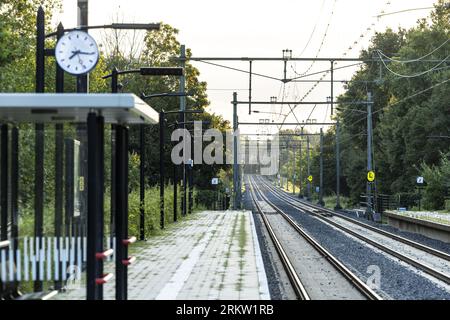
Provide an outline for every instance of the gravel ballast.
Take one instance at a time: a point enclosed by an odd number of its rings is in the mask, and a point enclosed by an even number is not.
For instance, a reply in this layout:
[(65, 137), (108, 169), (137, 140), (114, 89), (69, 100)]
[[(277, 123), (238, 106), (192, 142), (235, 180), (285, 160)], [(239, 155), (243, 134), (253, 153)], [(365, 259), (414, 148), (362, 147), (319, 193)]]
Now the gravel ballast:
[(259, 244), (264, 265), (270, 294), (272, 300), (279, 300), (286, 299), (286, 295), (282, 293), (282, 286), (280, 282), (280, 278), (278, 274), (275, 270), (274, 262), (271, 260), (273, 259), (268, 247), (267, 241), (271, 240), (266, 238), (261, 228), (265, 228), (257, 214), (254, 210), (253, 204), (247, 191), (243, 196), (243, 202), (245, 210), (252, 210)]
[(450, 299), (450, 292), (446, 290), (446, 286), (431, 280), (422, 272), (418, 271), (395, 258), (388, 256), (377, 249), (368, 246), (362, 242), (344, 234), (314, 217), (299, 211), (276, 197), (263, 186), (260, 185), (261, 189), (265, 193), (269, 200), (282, 209), (288, 214), (313, 237), (363, 280), (366, 281), (380, 271), (380, 288), (375, 290), (385, 298), (405, 300), (410, 299)]

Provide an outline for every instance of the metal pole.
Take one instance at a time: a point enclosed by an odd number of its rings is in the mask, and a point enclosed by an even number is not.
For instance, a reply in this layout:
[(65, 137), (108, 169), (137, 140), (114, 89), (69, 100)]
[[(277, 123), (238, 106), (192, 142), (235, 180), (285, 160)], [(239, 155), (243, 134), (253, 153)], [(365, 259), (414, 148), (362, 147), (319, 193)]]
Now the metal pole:
[[(178, 202), (177, 197), (178, 189), (177, 191), (178, 177), (178, 168), (176, 164), (174, 162), (173, 164), (173, 216), (174, 222), (176, 222), (178, 218), (177, 216)], [(174, 129), (177, 129), (177, 125), (176, 128)]]
[(319, 199), (318, 204), (322, 206), (324, 206), (323, 195), (323, 149), (324, 141), (323, 130), (324, 129), (320, 128), (320, 178), (319, 195)]
[(334, 111), (334, 60), (331, 60), (330, 77), (331, 94), (330, 103), (331, 107), (330, 109), (331, 111), (331, 115), (333, 115)]
[(35, 91), (39, 93), (44, 92), (45, 64), (45, 14), (42, 6), (40, 6), (37, 13), (36, 32), (36, 78)]
[[(111, 123), (111, 170), (110, 174), (111, 186), (111, 195), (110, 204), (111, 208), (109, 216), (109, 239), (110, 247), (112, 248), (114, 244), (114, 238), (116, 234), (116, 210), (117, 206), (116, 191), (116, 143), (117, 129), (117, 125)], [(119, 93), (119, 72), (115, 66), (111, 73), (111, 93)]]
[(292, 194), (295, 195), (296, 177), (296, 147), (294, 142), (293, 151), (293, 173), (292, 177), (293, 181), (293, 189)]
[[(88, 31), (86, 27), (88, 26), (88, 0), (77, 0), (78, 13), (77, 22), (79, 28), (83, 29), (87, 32)], [(77, 92), (82, 93), (87, 93), (89, 90), (89, 76), (90, 75), (87, 74), (83, 75), (77, 76)]]
[(338, 210), (343, 209), (342, 208), (340, 204), (340, 129), (339, 120), (337, 120), (336, 125), (336, 203), (335, 210)]
[[(57, 253), (60, 252), (61, 245), (60, 240), (62, 236), (63, 214), (63, 163), (64, 141), (64, 124), (56, 124), (55, 127), (55, 212), (54, 223)], [(64, 93), (64, 71), (56, 63), (56, 93)], [(57, 28), (57, 39), (60, 39), (64, 34), (64, 27), (60, 22)], [(61, 259), (58, 258), (58, 268), (59, 272), (58, 279), (61, 279), (63, 271)], [(60, 290), (62, 287), (62, 280), (57, 280), (55, 283), (55, 289)]]
[(288, 191), (289, 172), (288, 168), (289, 162), (289, 150), (287, 147), (285, 151), (286, 167), (286, 190), (288, 193), (289, 189)]
[[(185, 86), (185, 75), (183, 74), (180, 78), (180, 91), (182, 94), (180, 97), (180, 123), (182, 123), (182, 128), (184, 129), (186, 128), (185, 121), (185, 111), (186, 107)], [(185, 216), (187, 212), (186, 203), (186, 185), (187, 181), (186, 172), (186, 165), (183, 160), (182, 169), (182, 203), (181, 201), (182, 206), (182, 215)], [(185, 70), (185, 57), (186, 59), (185, 45), (181, 45), (180, 50), (180, 60), (181, 58), (180, 65)], [(185, 141), (183, 138), (183, 144)]]
[[(59, 254), (61, 245), (60, 240), (62, 236), (63, 216), (63, 163), (64, 141), (63, 124), (56, 124), (55, 127), (55, 210), (54, 223), (56, 242), (56, 247)], [(60, 290), (62, 287), (62, 281), (61, 283), (62, 276), (62, 265), (61, 261), (58, 256), (59, 272), (58, 278), (59, 280), (55, 281), (55, 289)]]
[[(44, 145), (43, 124), (36, 124), (35, 127), (35, 203), (35, 224), (34, 228), (36, 240), (39, 242), (39, 247), (41, 247), (40, 239), (42, 238), (43, 226), (43, 151)], [(45, 14), (43, 8), (40, 6), (37, 13), (37, 20), (36, 25), (37, 29), (36, 40), (36, 84), (35, 91), (38, 93), (43, 93), (45, 89)], [(38, 280), (34, 282), (34, 291), (42, 291), (42, 282)], [(36, 268), (36, 279), (40, 279), (40, 268)]]
[[(87, 193), (86, 188), (82, 190), (79, 190), (80, 196), (80, 216), (74, 219), (75, 226), (74, 231), (76, 229), (75, 236), (80, 236), (83, 242), (83, 237), (86, 232), (86, 223), (87, 219), (86, 215), (87, 209)], [(87, 159), (86, 150), (86, 135), (84, 134), (86, 130), (86, 124), (76, 124), (76, 130), (77, 140), (80, 140), (80, 158), (82, 159), (80, 163), (80, 179), (87, 180), (87, 164), (83, 159)], [(88, 0), (77, 0), (77, 10), (78, 8), (77, 23), (78, 27), (87, 32), (88, 20)], [(89, 74), (77, 76), (76, 81), (76, 88), (78, 93), (89, 93)]]
[[(309, 179), (310, 173), (310, 140), (308, 135), (307, 138), (307, 175)], [(307, 186), (307, 200), (310, 201), (311, 201), (311, 183), (308, 179)]]
[(128, 257), (128, 245), (123, 242), (128, 239), (128, 129), (122, 125), (116, 125), (116, 149), (115, 153), (116, 161), (116, 168), (115, 172), (116, 178), (116, 183), (114, 187), (116, 190), (117, 197), (115, 217), (116, 223), (116, 251), (115, 256), (116, 278), (116, 293), (115, 291), (116, 300), (127, 300), (127, 265), (123, 263)]
[(238, 172), (238, 156), (237, 151), (238, 141), (238, 137), (236, 136), (238, 127), (237, 106), (237, 93), (233, 91), (233, 132), (234, 130), (233, 139), (233, 198), (234, 200), (233, 209), (236, 210), (239, 208), (238, 201), (238, 181), (239, 177)]
[(303, 182), (302, 165), (302, 140), (300, 140), (299, 149), (299, 185), (300, 189), (299, 194), (299, 198), (303, 198)]
[(144, 139), (145, 141), (144, 132), (144, 128), (145, 130), (144, 124), (139, 124), (139, 134), (140, 156), (140, 223), (139, 227), (140, 231), (140, 240), (145, 240), (145, 169), (145, 158), (146, 160), (145, 150)]
[(252, 92), (252, 61), (249, 61), (249, 114), (250, 116), (252, 112), (251, 111)]
[(159, 160), (160, 182), (160, 228), (164, 230), (164, 190), (165, 184), (164, 151), (164, 121), (165, 115), (163, 110), (159, 114), (159, 145), (160, 143), (159, 150)]
[[(111, 168), (110, 175), (111, 187), (111, 191), (110, 208), (111, 206), (110, 215), (110, 246), (113, 247), (115, 234), (115, 228), (116, 206), (116, 145), (116, 136), (117, 124), (111, 124)], [(111, 74), (111, 93), (118, 93), (118, 68), (114, 67)]]
[[(368, 92), (367, 115), (367, 170), (368, 172), (372, 170), (372, 93)], [(367, 180), (366, 186), (367, 184), (367, 204), (366, 213), (369, 219), (372, 219), (372, 201), (371, 196), (372, 190), (372, 183)]]
[[(11, 230), (12, 246), (15, 250), (19, 249), (19, 220), (18, 197), (18, 192), (19, 170), (19, 132), (18, 127), (14, 126), (11, 131), (11, 177), (10, 181), (11, 195)], [(14, 289), (15, 295), (19, 294), (18, 290), (19, 286), (17, 275), (14, 275)], [(14, 253), (14, 261), (17, 266), (18, 261), (17, 257)]]
[(103, 278), (103, 259), (97, 259), (96, 254), (104, 251), (103, 246), (103, 202), (104, 176), (103, 171), (104, 167), (103, 160), (103, 150), (104, 146), (103, 141), (103, 117), (99, 116), (94, 112), (90, 112), (87, 119), (88, 141), (88, 187), (87, 238), (87, 292), (86, 296), (88, 300), (103, 300), (103, 289), (101, 284), (97, 284), (96, 279)]
[(0, 186), (1, 190), (0, 196), (1, 218), (1, 233), (0, 240), (3, 241), (8, 239), (8, 172), (9, 174), (8, 165), (8, 124), (2, 124), (0, 129), (1, 133), (1, 147), (0, 163), (1, 167)]

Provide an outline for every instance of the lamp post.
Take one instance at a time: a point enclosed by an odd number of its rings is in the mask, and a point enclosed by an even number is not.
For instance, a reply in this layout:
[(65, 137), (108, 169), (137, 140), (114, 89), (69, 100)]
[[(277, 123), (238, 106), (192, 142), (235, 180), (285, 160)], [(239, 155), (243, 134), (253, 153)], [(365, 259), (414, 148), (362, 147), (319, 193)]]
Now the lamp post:
[[(111, 78), (111, 89), (113, 93), (117, 93), (119, 85), (118, 80), (119, 75), (135, 73), (138, 73), (143, 76), (181, 76), (184, 72), (183, 68), (171, 67), (142, 67), (137, 69), (124, 70), (120, 71), (114, 68), (111, 73), (101, 78), (106, 79)], [(139, 141), (140, 149), (140, 215), (139, 238), (141, 241), (145, 240), (145, 211), (144, 207), (145, 203), (145, 181), (144, 176), (145, 170), (145, 163), (144, 158), (145, 154), (144, 141), (144, 125), (141, 124), (139, 128), (140, 137)], [(161, 96), (169, 96), (176, 95), (176, 93), (159, 93), (159, 94), (147, 96), (141, 95), (141, 99), (148, 99)], [(115, 196), (111, 195), (111, 217), (114, 216), (115, 204)], [(112, 217), (111, 221), (113, 221)]]
[[(164, 211), (164, 192), (165, 176), (164, 153), (165, 138), (164, 129), (164, 125), (166, 120), (165, 116), (168, 114), (177, 114), (181, 112), (186, 113), (203, 113), (203, 110), (187, 110), (179, 111), (181, 110), (171, 111), (166, 111), (162, 110), (159, 115), (160, 119), (160, 134), (159, 139), (160, 149), (159, 159), (160, 181), (160, 225), (161, 229), (164, 229), (165, 222)], [(185, 125), (187, 123), (179, 123), (177, 122), (171, 126)], [(176, 202), (176, 196), (174, 192), (174, 206), (176, 207), (177, 203)], [(176, 211), (174, 211), (174, 221), (178, 220), (176, 216)], [(175, 96), (183, 94), (185, 95), (185, 93), (175, 94)], [(178, 182), (174, 181), (174, 185)], [(185, 139), (186, 137), (182, 138)]]
[[(191, 133), (191, 157), (188, 161), (188, 182), (189, 186), (188, 191), (188, 214), (192, 214), (193, 206), (193, 175), (194, 161), (192, 158), (195, 151), (194, 145), (195, 143), (194, 138), (195, 134), (195, 129), (193, 129), (194, 132), (187, 130)], [(179, 124), (185, 125), (190, 124), (195, 124), (196, 121), (187, 121), (189, 122), (180, 123), (176, 122), (168, 127), (176, 126), (177, 128)], [(175, 192), (174, 195), (174, 219), (176, 216), (176, 197)], [(176, 191), (176, 170), (174, 170), (174, 192)], [(209, 125), (211, 121), (201, 121), (202, 125)], [(175, 163), (173, 168), (176, 168)]]

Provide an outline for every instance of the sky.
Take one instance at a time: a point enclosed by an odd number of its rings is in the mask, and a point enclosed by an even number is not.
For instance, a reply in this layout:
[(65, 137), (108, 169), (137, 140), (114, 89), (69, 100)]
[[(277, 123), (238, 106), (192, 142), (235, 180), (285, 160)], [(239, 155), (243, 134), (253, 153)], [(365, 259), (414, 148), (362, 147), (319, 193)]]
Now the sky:
[[(209, 0), (168, 0), (160, 1), (138, 0), (89, 0), (89, 25), (107, 24), (119, 20), (138, 23), (161, 22), (168, 23), (179, 30), (179, 41), (191, 49), (194, 57), (282, 57), (282, 49), (291, 49), (293, 57), (358, 57), (360, 49), (367, 47), (375, 31), (381, 32), (387, 28), (409, 28), (415, 25), (418, 19), (428, 16), (431, 8), (387, 15), (377, 18), (379, 14), (411, 9), (432, 7), (435, 0), (250, 0), (229, 0), (225, 1)], [(200, 80), (208, 82), (209, 111), (222, 115), (227, 120), (232, 120), (232, 107), (231, 103), (233, 91), (238, 92), (238, 100), (248, 101), (248, 74), (217, 67), (198, 62), (192, 62), (200, 70)], [(252, 85), (252, 101), (269, 101), (271, 96), (277, 96), (279, 101), (298, 101), (315, 83), (289, 83), (285, 85), (280, 81), (253, 76)], [(287, 114), (290, 106), (253, 106), (253, 109), (269, 113), (248, 115), (248, 105), (239, 105), (239, 122), (258, 122), (262, 118), (277, 122), (284, 119), (276, 114)], [(327, 105), (317, 106), (311, 114), (313, 106), (300, 105), (295, 110), (296, 119), (292, 114), (285, 122), (305, 121), (309, 117), (319, 122), (330, 122), (330, 111)], [(54, 16), (54, 23), (62, 21), (65, 27), (77, 26), (77, 0), (63, 0), (63, 9)], [(288, 62), (287, 79), (303, 73), (309, 69), (309, 73), (329, 69), (329, 62), (317, 62), (310, 67), (310, 62)], [(253, 62), (253, 72), (268, 75), (279, 79), (283, 78), (283, 62)], [(303, 101), (325, 101), (330, 94), (330, 83), (320, 83)], [(358, 67), (335, 70), (334, 79), (339, 80), (349, 80)], [(274, 132), (276, 127), (259, 127), (243, 126), (240, 132), (251, 133)], [(249, 62), (229, 62), (221, 61), (217, 63), (248, 71)], [(342, 84), (336, 83), (334, 87), (335, 97), (344, 92)], [(99, 44), (105, 32), (91, 31)], [(320, 74), (307, 79), (320, 79)], [(351, 63), (339, 63), (336, 67), (343, 66)]]

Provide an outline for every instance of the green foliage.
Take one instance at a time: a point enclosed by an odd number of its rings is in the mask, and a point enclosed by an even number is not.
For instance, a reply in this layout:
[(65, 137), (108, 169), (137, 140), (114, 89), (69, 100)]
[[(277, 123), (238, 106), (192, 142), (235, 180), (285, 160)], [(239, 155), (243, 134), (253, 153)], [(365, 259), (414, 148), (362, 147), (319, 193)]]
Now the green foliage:
[(60, 6), (60, 0), (2, 0), (0, 3), (0, 68), (6, 64), (10, 63), (16, 59), (24, 58), (29, 50), (30, 46), (34, 46), (36, 19), (37, 6), (42, 5), (46, 11), (46, 20), (50, 21), (53, 10)]
[[(39, 3), (43, 5), (46, 13), (46, 32), (53, 32), (56, 26), (50, 26), (52, 11), (60, 5), (60, 0), (3, 0), (0, 4), (0, 92), (33, 92), (35, 88), (35, 36), (36, 14)], [(121, 53), (120, 43), (110, 42), (118, 50), (101, 52), (100, 58), (96, 68), (89, 76), (89, 92), (110, 92), (110, 80), (105, 80), (101, 77), (109, 73), (114, 66), (122, 70), (137, 68), (141, 66), (173, 66), (177, 64), (170, 58), (178, 55), (180, 45), (176, 38), (179, 31), (166, 24), (162, 24), (162, 31), (146, 33), (142, 55), (131, 55), (127, 57)], [(19, 124), (19, 195), (20, 209), (24, 222), (26, 232), (32, 232), (34, 205), (34, 168), (35, 156), (34, 152), (35, 140), (34, 124)], [(55, 131), (53, 125), (45, 125), (45, 153), (38, 156), (44, 158), (44, 180), (45, 224), (53, 224), (54, 208), (55, 155)], [(127, 75), (120, 78), (123, 85), (123, 92), (131, 92), (139, 94), (143, 91), (147, 94), (178, 91), (179, 81), (178, 77), (143, 77), (139, 75)], [(159, 143), (158, 126), (145, 126), (145, 146), (147, 155), (145, 162), (146, 189), (153, 190), (150, 186), (156, 184), (160, 178), (158, 165), (159, 155), (155, 150)], [(206, 93), (206, 83), (198, 80), (199, 71), (188, 63), (186, 67), (186, 88), (191, 95), (187, 99), (187, 109), (203, 109), (209, 104)], [(129, 179), (130, 205), (133, 205), (139, 185), (139, 170), (140, 158), (138, 140), (138, 126), (130, 126), (130, 174)], [(111, 189), (110, 173), (111, 155), (111, 132), (109, 126), (105, 126), (105, 179), (106, 197)], [(199, 177), (195, 183), (202, 187), (206, 184), (223, 169), (228, 169), (224, 166), (212, 166), (203, 170), (204, 166), (196, 166), (194, 175)], [(55, 92), (55, 72), (56, 64), (54, 58), (48, 56), (45, 60), (45, 92)], [(168, 97), (152, 100), (151, 105), (157, 110), (171, 110), (178, 109), (179, 98)], [(215, 127), (223, 130), (229, 127), (229, 123), (217, 115), (206, 113), (194, 117), (211, 123), (210, 127)], [(173, 169), (169, 154), (170, 130), (166, 132), (166, 176), (171, 176)], [(65, 73), (64, 92), (76, 92), (76, 78)], [(74, 139), (76, 135), (74, 125), (66, 124), (64, 128), (64, 137)], [(46, 48), (55, 47), (55, 39), (46, 39)], [(155, 228), (154, 221), (149, 217), (150, 231)], [(178, 118), (174, 115), (168, 117), (169, 124)], [(155, 199), (151, 190), (147, 199)], [(109, 206), (109, 200), (105, 201), (105, 206)], [(165, 193), (170, 198), (170, 190)], [(154, 204), (149, 200), (149, 207)], [(187, 55), (191, 54), (188, 48)]]
[[(447, 139), (433, 139), (429, 137), (448, 133), (445, 129), (450, 127), (449, 107), (450, 95), (450, 88), (447, 84), (439, 85), (450, 77), (450, 70), (446, 68), (426, 73), (420, 76), (405, 78), (392, 74), (379, 62), (368, 62), (363, 65), (346, 87), (346, 92), (338, 98), (338, 111), (337, 116), (341, 124), (341, 155), (342, 171), (349, 189), (344, 191), (354, 202), (358, 201), (359, 194), (364, 192), (367, 153), (366, 119), (365, 106), (351, 105), (344, 102), (361, 101), (367, 100), (367, 92), (372, 92), (374, 99), (373, 109), (374, 145), (374, 166), (377, 173), (377, 192), (386, 194), (411, 193), (415, 186), (415, 178), (419, 173), (422, 162), (431, 168), (440, 162), (440, 152), (447, 153), (450, 149), (450, 145)], [(409, 30), (401, 29), (395, 32), (390, 29), (375, 35), (369, 48), (361, 52), (361, 57), (369, 58), (378, 57), (374, 50), (379, 50), (396, 60), (408, 60), (424, 56), (433, 51), (426, 59), (444, 59), (448, 54), (450, 47), (448, 42), (438, 50), (433, 50), (443, 44), (450, 36), (449, 9), (444, 7), (445, 1), (436, 2), (435, 9), (430, 18), (419, 21), (417, 25)], [(399, 74), (412, 75), (424, 72), (435, 66), (436, 62), (424, 62), (402, 63), (393, 61), (385, 63), (391, 70)], [(442, 198), (441, 189), (436, 189), (435, 194), (440, 193)]]
[[(121, 33), (116, 31), (105, 40), (105, 46), (107, 54), (105, 61), (108, 71), (115, 67), (120, 70), (136, 69), (142, 66), (160, 67), (165, 66), (177, 66), (178, 62), (172, 58), (180, 55), (180, 44), (177, 39), (178, 30), (165, 23), (161, 23), (161, 30), (147, 32), (143, 40), (144, 46), (141, 54), (133, 54), (125, 52), (120, 46)], [(179, 92), (179, 78), (166, 76), (162, 77), (144, 77), (138, 74), (129, 74), (120, 76), (120, 81), (123, 85), (122, 92), (132, 92), (138, 95), (142, 93), (148, 95), (156, 93), (173, 92)], [(146, 156), (144, 168), (147, 179), (146, 184), (153, 185), (159, 182), (159, 153), (155, 151), (155, 146), (159, 146), (159, 126), (147, 126), (144, 128), (145, 150)], [(190, 94), (186, 98), (186, 109), (204, 110), (209, 104), (206, 93), (206, 83), (198, 80), (200, 72), (187, 61), (185, 68), (186, 84), (186, 91)], [(195, 179), (194, 183), (198, 188), (203, 189), (207, 187), (211, 178), (216, 176), (221, 169), (227, 170), (228, 166), (222, 165), (212, 166), (194, 166), (194, 176), (202, 179)], [(199, 120), (211, 123), (207, 125), (203, 125), (203, 129), (216, 128), (223, 131), (230, 128), (228, 121), (224, 121), (222, 117), (206, 112), (202, 114), (186, 115), (186, 121)], [(179, 109), (180, 97), (158, 97), (147, 101), (155, 110), (173, 111)], [(173, 144), (170, 144), (172, 131), (176, 128), (165, 128), (165, 164), (166, 172), (172, 173), (174, 169), (169, 155)], [(130, 149), (137, 154), (140, 154), (139, 135), (139, 126), (130, 126)], [(180, 121), (179, 114), (170, 114), (166, 116), (168, 124)], [(188, 48), (186, 52), (187, 56), (191, 56), (191, 52)]]
[(427, 184), (424, 191), (423, 198), (424, 207), (427, 209), (437, 210), (444, 209), (445, 200), (445, 196), (450, 188), (450, 153), (446, 154), (447, 155), (442, 154), (440, 164), (431, 166), (426, 164), (427, 163), (422, 163), (421, 168), (421, 173), (424, 177)]

